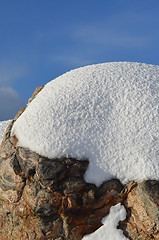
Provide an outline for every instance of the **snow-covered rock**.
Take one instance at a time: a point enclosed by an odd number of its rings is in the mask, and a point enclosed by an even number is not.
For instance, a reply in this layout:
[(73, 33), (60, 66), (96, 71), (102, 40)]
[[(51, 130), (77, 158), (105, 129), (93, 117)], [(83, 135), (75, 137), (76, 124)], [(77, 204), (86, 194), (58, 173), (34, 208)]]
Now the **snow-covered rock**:
[(131, 180), (141, 181), (145, 179), (159, 179), (159, 108), (159, 66), (136, 63), (118, 62), (120, 63), (107, 63), (89, 66), (77, 69), (69, 72), (55, 79), (47, 84), (30, 104), (21, 116), (15, 122), (12, 129), (12, 135), (16, 135), (20, 146), (28, 148), (43, 156), (50, 158), (59, 158), (63, 156), (69, 156), (80, 159), (89, 159), (89, 167), (85, 175), (85, 181), (99, 185), (104, 181), (115, 177), (125, 183)]
[[(150, 238), (159, 239), (159, 223), (158, 219), (159, 205), (159, 181), (149, 180), (138, 183), (132, 181), (123, 186), (118, 179), (112, 179), (99, 186), (85, 182), (83, 176), (87, 181), (100, 185), (102, 181), (117, 177), (124, 183), (132, 179), (138, 181), (151, 178), (159, 180), (158, 147), (158, 91), (159, 67), (150, 65), (134, 63), (106, 63), (74, 70), (50, 82), (43, 88), (38, 88), (29, 101), (27, 108), (20, 111), (9, 125), (0, 148), (0, 238), (37, 239), (45, 238), (50, 239), (82, 239), (83, 235), (87, 239), (125, 239), (125, 236), (134, 240), (139, 239), (145, 240)], [(101, 228), (101, 219), (105, 216), (103, 223)], [(126, 217), (126, 221), (118, 222)], [(121, 207), (120, 202), (126, 207)], [(122, 231), (117, 229), (117, 225)]]
[(18, 146), (16, 137), (10, 135), (14, 120), (9, 125), (5, 134), (0, 150), (0, 229), (0, 239), (43, 239), (41, 238), (58, 240), (61, 239), (82, 239), (83, 236), (94, 231), (101, 226), (101, 219), (108, 214), (111, 207), (119, 202), (123, 202), (126, 197), (125, 191), (123, 191), (123, 186), (118, 179), (114, 179), (106, 182), (98, 188), (93, 184), (85, 183), (83, 176), (90, 162), (71, 158), (51, 159), (43, 157), (32, 151)]

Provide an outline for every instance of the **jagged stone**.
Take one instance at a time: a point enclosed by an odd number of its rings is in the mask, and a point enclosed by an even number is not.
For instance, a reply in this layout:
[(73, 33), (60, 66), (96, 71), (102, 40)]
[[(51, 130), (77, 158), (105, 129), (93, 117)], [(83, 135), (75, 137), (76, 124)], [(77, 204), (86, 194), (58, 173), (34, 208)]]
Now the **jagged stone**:
[(0, 228), (0, 238), (15, 239), (73, 239), (82, 239), (83, 236), (97, 229), (101, 224), (101, 220), (109, 211), (110, 207), (119, 202), (123, 202), (123, 198), (124, 194), (120, 193), (123, 187), (120, 181), (114, 179), (105, 183), (99, 188), (92, 184), (84, 182), (84, 173), (86, 172), (89, 162), (88, 160), (79, 160), (71, 158), (49, 159), (39, 155), (27, 149), (18, 146), (18, 140), (14, 137), (10, 137), (11, 124), (5, 135), (1, 149), (1, 153), (4, 153), (2, 158), (0, 154)]

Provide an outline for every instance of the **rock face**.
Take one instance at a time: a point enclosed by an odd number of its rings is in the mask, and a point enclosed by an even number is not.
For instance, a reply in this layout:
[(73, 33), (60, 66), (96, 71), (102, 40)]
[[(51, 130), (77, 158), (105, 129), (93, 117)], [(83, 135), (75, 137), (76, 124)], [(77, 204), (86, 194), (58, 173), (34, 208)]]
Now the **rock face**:
[(101, 220), (109, 211), (110, 207), (114, 205), (118, 202), (123, 202), (123, 197), (125, 195), (120, 193), (123, 187), (121, 183), (117, 180), (108, 181), (99, 188), (92, 184), (89, 184), (84, 181), (83, 176), (88, 166), (88, 160), (82, 161), (70, 158), (56, 159), (49, 159), (42, 157), (35, 153), (23, 148), (16, 146), (17, 139), (9, 136), (12, 123), (8, 128), (4, 139), (1, 146), (0, 171), (0, 197), (1, 201), (0, 208), (0, 227), (1, 229), (0, 236), (7, 239), (81, 239), (82, 236), (95, 230), (101, 225)]
[(130, 192), (127, 197), (124, 204), (127, 210), (128, 215), (127, 220), (120, 224), (120, 226), (124, 229), (125, 235), (129, 237), (129, 239), (133, 239), (140, 240), (144, 239), (146, 240), (155, 239), (159, 239), (159, 182), (154, 180), (147, 180), (135, 186)]
[(136, 240), (159, 239), (159, 182), (150, 180), (139, 184), (131, 182), (124, 186), (117, 179), (113, 179), (104, 183), (98, 188), (94, 185), (85, 182), (83, 177), (89, 163), (88, 159), (81, 161), (72, 158), (50, 159), (41, 156), (27, 149), (18, 146), (18, 139), (14, 136), (10, 135), (13, 123), (19, 116), (23, 110), (15, 117), (15, 119), (8, 127), (1, 145), (0, 152), (0, 239), (47, 239), (62, 240), (67, 239), (71, 240), (80, 239), (85, 235), (94, 231), (101, 226), (101, 219), (109, 213), (110, 207), (120, 202), (125, 205), (127, 212), (127, 219), (118, 225), (124, 232), (128, 239)]

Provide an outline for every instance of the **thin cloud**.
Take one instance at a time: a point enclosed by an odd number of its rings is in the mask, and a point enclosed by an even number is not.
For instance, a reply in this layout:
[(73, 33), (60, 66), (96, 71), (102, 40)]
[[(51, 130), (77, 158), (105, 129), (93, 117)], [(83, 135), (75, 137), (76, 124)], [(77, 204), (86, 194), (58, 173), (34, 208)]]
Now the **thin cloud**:
[(64, 65), (69, 66), (76, 67), (83, 66), (93, 63), (93, 61), (89, 58), (84, 57), (86, 56), (80, 57), (82, 56), (78, 56), (78, 52), (77, 54), (69, 53), (67, 54), (59, 54), (58, 56), (54, 56), (49, 59), (53, 62), (66, 64)]
[(125, 31), (120, 30), (107, 29), (99, 27), (96, 28), (92, 27), (85, 27), (77, 31), (75, 37), (79, 39), (78, 40), (83, 42), (84, 43), (89, 44), (100, 45), (100, 49), (102, 47), (120, 47), (125, 48), (129, 47), (134, 48), (143, 48), (150, 44), (152, 39), (148, 36), (139, 35)]
[(20, 98), (17, 92), (13, 89), (9, 87), (1, 87), (0, 90), (0, 121), (5, 120), (12, 119), (15, 115), (24, 105), (24, 103)]
[(23, 64), (19, 64), (9, 63), (4, 61), (0, 61), (0, 87), (5, 86), (9, 86), (11, 85), (21, 77), (25, 75), (26, 71), (27, 71), (26, 66), (22, 65)]
[[(111, 48), (115, 47), (122, 48), (145, 48), (153, 43), (154, 40), (152, 35), (147, 34), (146, 24), (150, 24), (145, 13), (140, 13), (140, 16), (138, 13), (134, 14), (134, 12), (129, 11), (126, 13), (121, 12), (117, 14), (115, 13), (108, 16), (104, 23), (100, 22), (92, 23), (85, 25), (79, 27), (74, 33), (74, 38), (83, 44), (91, 44), (95, 47), (106, 48)], [(141, 27), (141, 31), (136, 31), (136, 25), (140, 29)]]

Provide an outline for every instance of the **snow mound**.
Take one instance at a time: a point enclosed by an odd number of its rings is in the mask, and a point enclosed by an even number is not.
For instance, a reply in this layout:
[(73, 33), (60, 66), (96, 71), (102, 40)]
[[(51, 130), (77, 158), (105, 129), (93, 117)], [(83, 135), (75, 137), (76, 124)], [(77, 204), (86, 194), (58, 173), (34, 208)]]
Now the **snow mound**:
[(159, 179), (159, 66), (136, 63), (117, 62), (119, 63), (107, 63), (88, 66), (73, 70), (63, 75), (48, 83), (27, 108), (23, 114), (16, 121), (13, 126), (12, 135), (16, 135), (19, 140), (19, 145), (27, 148), (49, 158), (59, 158), (63, 156), (71, 156), (80, 159), (89, 159), (89, 167), (85, 175), (85, 181), (94, 183), (98, 186), (105, 180), (115, 177), (125, 183), (131, 180), (141, 181), (145, 179)]
[(123, 221), (126, 217), (126, 211), (124, 207), (120, 203), (116, 205), (112, 207), (111, 207), (109, 215), (103, 218), (102, 221), (103, 226), (102, 226), (93, 233), (85, 236), (81, 239), (84, 240), (99, 240), (97, 239), (104, 240), (124, 240), (128, 239), (123, 234), (122, 230), (116, 228), (119, 222), (119, 221)]
[(1, 143), (2, 140), (7, 127), (9, 125), (10, 121), (10, 120), (6, 121), (1, 121), (0, 124), (0, 145)]

